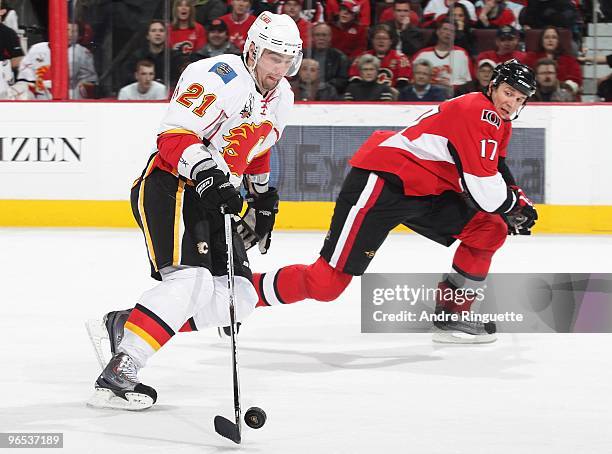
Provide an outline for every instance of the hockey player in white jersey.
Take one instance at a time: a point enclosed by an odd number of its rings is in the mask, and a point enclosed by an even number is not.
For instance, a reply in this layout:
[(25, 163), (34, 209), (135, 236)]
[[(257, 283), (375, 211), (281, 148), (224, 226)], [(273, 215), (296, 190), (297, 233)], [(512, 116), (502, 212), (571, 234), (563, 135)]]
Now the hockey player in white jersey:
[[(287, 16), (263, 12), (250, 28), (242, 56), (224, 55), (195, 62), (187, 67), (180, 79), (158, 131), (157, 152), (150, 157), (141, 177), (135, 181), (131, 194), (133, 214), (144, 235), (153, 277), (162, 282), (143, 294), (133, 310), (108, 313), (102, 331), (109, 327), (113, 356), (95, 382), (95, 393), (88, 403), (93, 406), (138, 410), (147, 408), (155, 403), (157, 396), (154, 389), (139, 382), (137, 374), (151, 356), (179, 331), (191, 331), (211, 326), (229, 326), (225, 241), (221, 205), (234, 214), (240, 213), (243, 201), (238, 189), (244, 177), (249, 191), (246, 219), (262, 252), (268, 248), (279, 197), (275, 189), (268, 186), (270, 147), (280, 139), (293, 103), (293, 94), (285, 77), (297, 74), (302, 58), (302, 43), (295, 22)], [(254, 310), (257, 298), (243, 242), (237, 238), (234, 242), (236, 320), (242, 320)], [(90, 336), (96, 341), (95, 327), (89, 323)]]

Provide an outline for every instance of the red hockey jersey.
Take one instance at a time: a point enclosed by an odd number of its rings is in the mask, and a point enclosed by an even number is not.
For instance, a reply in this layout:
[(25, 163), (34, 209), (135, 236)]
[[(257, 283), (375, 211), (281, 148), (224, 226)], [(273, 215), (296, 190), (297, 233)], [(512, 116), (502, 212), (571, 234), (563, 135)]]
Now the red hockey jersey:
[(182, 29), (173, 29), (172, 26), (168, 26), (169, 36), (169, 44), (172, 49), (181, 51), (184, 54), (189, 54), (198, 50), (207, 44), (207, 36), (204, 27), (196, 22), (194, 28)]
[[(387, 84), (396, 87), (398, 82), (409, 82), (412, 77), (412, 66), (409, 58), (401, 52), (394, 49), (390, 49), (381, 60), (378, 78), (378, 82)], [(359, 79), (359, 69), (356, 59), (349, 69), (349, 79)], [(375, 50), (369, 50), (362, 54), (376, 55)]]
[(218, 18), (224, 21), (228, 28), (228, 33), (229, 41), (237, 47), (242, 52), (247, 36), (248, 30), (255, 21), (256, 17), (252, 15), (248, 15), (243, 21), (239, 22), (234, 21), (231, 13), (230, 13)]
[(505, 212), (514, 206), (515, 198), (498, 171), (498, 158), (506, 156), (507, 148), (511, 135), (511, 122), (502, 120), (491, 101), (483, 93), (470, 93), (440, 104), (421, 116), (399, 132), (377, 131), (365, 142), (349, 162), (353, 167), (396, 174), (403, 182), (404, 193), (408, 196), (438, 195), (446, 191), (467, 192), (480, 209), (489, 212)]

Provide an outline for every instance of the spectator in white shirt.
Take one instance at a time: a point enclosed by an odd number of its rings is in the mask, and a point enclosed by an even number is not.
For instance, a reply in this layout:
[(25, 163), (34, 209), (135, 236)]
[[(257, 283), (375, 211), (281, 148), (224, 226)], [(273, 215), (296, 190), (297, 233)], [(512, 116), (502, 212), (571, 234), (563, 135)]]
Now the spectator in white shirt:
[(163, 100), (167, 99), (167, 90), (165, 85), (155, 81), (155, 67), (153, 62), (146, 60), (141, 60), (136, 65), (136, 70), (134, 74), (136, 82), (125, 86), (121, 88), (118, 94), (118, 100)]
[(430, 62), (433, 69), (431, 84), (457, 87), (466, 83), (472, 80), (471, 75), (471, 60), (466, 50), (458, 46), (454, 46), (455, 25), (446, 19), (438, 23), (436, 32), (437, 42), (435, 46), (422, 49), (413, 56), (414, 61), (422, 59)]

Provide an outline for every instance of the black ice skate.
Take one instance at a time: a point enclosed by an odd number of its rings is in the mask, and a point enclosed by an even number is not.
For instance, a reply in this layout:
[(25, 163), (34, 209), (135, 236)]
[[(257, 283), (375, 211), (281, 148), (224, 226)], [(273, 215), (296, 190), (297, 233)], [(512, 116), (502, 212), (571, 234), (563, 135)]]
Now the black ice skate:
[(459, 314), (459, 320), (434, 321), (434, 326), (433, 341), (440, 343), (471, 344), (491, 343), (496, 341), (496, 326), (494, 322), (483, 323), (469, 320), (461, 320), (461, 314)]
[[(103, 320), (88, 320), (86, 323), (86, 328), (101, 368), (104, 369), (110, 358), (115, 354), (124, 334), (124, 325), (131, 312), (131, 308), (127, 310), (112, 311), (104, 315)], [(104, 340), (108, 340), (110, 347), (110, 355), (108, 355), (108, 350), (103, 344)]]
[[(491, 343), (496, 341), (496, 326), (494, 322), (483, 323), (473, 319), (473, 313), (470, 309), (473, 299), (464, 302), (460, 305), (455, 302), (454, 298), (443, 298), (442, 295), (452, 295), (457, 289), (447, 280), (439, 283), (438, 288), (439, 292), (435, 310), (435, 314), (437, 318), (434, 322), (433, 342), (442, 343), (467, 344), (474, 344)], [(462, 306), (467, 310), (462, 310)]]
[(157, 398), (157, 393), (153, 388), (139, 382), (137, 376), (138, 368), (131, 357), (125, 353), (118, 353), (113, 356), (96, 381), (95, 386), (95, 392), (91, 399), (87, 402), (87, 405), (98, 408), (110, 408), (135, 411), (147, 409), (155, 403)]

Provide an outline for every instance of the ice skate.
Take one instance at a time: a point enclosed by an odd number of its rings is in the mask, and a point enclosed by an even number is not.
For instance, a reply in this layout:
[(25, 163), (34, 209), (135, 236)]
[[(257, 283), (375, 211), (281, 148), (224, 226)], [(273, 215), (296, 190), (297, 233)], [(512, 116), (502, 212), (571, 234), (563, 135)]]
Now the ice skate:
[[(124, 325), (130, 314), (131, 310), (122, 310), (118, 311), (112, 311), (106, 314), (102, 320), (93, 319), (86, 321), (86, 328), (91, 342), (101, 369), (104, 369), (111, 357), (115, 354), (124, 334)], [(105, 346), (107, 340), (109, 343), (110, 347)], [(110, 354), (108, 353), (110, 348)]]
[(476, 297), (463, 295), (460, 305), (457, 301), (457, 288), (446, 279), (438, 284), (438, 291), (435, 310), (436, 320), (434, 320), (433, 337), (433, 341), (439, 343), (470, 344), (474, 344), (491, 343), (496, 341), (496, 326), (494, 322), (483, 323), (472, 319), (471, 305)]
[(150, 407), (156, 402), (157, 394), (153, 388), (139, 382), (137, 377), (138, 367), (130, 356), (125, 353), (116, 353), (97, 379), (95, 385), (95, 390), (94, 394), (87, 403), (88, 406), (99, 408), (110, 408), (134, 411), (144, 410)]
[(460, 319), (456, 321), (452, 320), (444, 321), (434, 321), (433, 341), (439, 343), (470, 344), (474, 344), (491, 343), (496, 341), (496, 326), (494, 322), (483, 323), (466, 320), (466, 322)]

